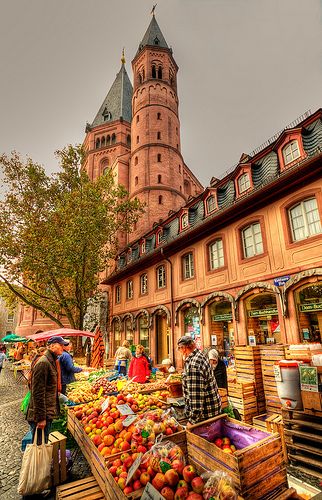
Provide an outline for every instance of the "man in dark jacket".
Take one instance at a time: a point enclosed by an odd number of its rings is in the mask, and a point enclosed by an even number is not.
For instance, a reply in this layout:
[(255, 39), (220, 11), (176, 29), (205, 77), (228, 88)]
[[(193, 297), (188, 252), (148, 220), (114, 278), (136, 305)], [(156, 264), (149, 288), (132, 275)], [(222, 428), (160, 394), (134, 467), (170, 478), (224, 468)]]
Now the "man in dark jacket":
[[(45, 438), (47, 443), (52, 420), (58, 416), (60, 411), (58, 395), (61, 391), (61, 387), (60, 368), (58, 360), (58, 356), (63, 353), (63, 347), (69, 343), (61, 337), (57, 336), (53, 336), (47, 342), (47, 350), (37, 361), (33, 367), (31, 377), (31, 394), (30, 401), (27, 413), (27, 419), (31, 427), (34, 436), (36, 429), (45, 429)], [(38, 443), (40, 438), (38, 431)]]
[(64, 346), (64, 350), (63, 354), (59, 357), (59, 361), (61, 370), (62, 390), (62, 394), (66, 395), (66, 386), (71, 383), (75, 381), (75, 373), (78, 373), (82, 371), (82, 368), (74, 366), (73, 360), (71, 355), (69, 351), (73, 348), (71, 342), (66, 346)]

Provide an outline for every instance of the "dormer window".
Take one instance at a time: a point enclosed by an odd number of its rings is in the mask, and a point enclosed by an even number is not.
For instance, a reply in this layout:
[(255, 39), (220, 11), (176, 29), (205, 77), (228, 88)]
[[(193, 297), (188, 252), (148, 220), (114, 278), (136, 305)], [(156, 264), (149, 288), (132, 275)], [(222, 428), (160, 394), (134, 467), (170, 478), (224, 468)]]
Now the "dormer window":
[(141, 243), (141, 245), (140, 249), (141, 255), (146, 253), (146, 242), (144, 239)]
[(238, 179), (238, 186), (239, 194), (240, 194), (246, 191), (251, 187), (249, 174), (247, 173), (243, 173)]
[(112, 119), (112, 115), (110, 111), (108, 111), (106, 107), (105, 108), (102, 114), (104, 119), (104, 121), (110, 121)]
[(160, 41), (159, 41), (158, 37), (155, 37), (154, 42), (155, 45), (159, 45)]
[(210, 195), (206, 200), (206, 210), (207, 214), (208, 214), (216, 210), (217, 207), (216, 202), (216, 198), (214, 195)]
[(162, 241), (163, 231), (161, 228), (156, 234), (156, 244), (159, 245), (160, 245)]
[(286, 165), (292, 162), (300, 157), (300, 152), (299, 145), (297, 140), (294, 140), (290, 142), (283, 148), (283, 157), (285, 164)]
[(132, 250), (130, 249), (127, 254), (127, 261), (129, 264), (132, 260)]
[(188, 213), (183, 213), (185, 214), (182, 214), (180, 222), (181, 222), (180, 227), (181, 225), (181, 230), (182, 230), (188, 227), (189, 225)]

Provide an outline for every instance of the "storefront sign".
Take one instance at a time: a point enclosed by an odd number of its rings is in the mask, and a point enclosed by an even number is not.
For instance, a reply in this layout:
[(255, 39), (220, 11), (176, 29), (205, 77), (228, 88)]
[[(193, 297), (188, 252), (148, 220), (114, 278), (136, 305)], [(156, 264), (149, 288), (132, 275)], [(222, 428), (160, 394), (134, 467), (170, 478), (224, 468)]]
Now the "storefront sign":
[(211, 335), (211, 345), (213, 346), (217, 346), (217, 335)]
[(266, 308), (268, 309), (257, 310), (253, 310), (248, 312), (248, 316), (251, 317), (270, 316), (279, 314), (277, 308)]
[(231, 321), (232, 319), (232, 313), (227, 313), (223, 314), (217, 314), (213, 316), (212, 317), (212, 321), (216, 322), (217, 321)]
[(299, 307), (300, 311), (303, 312), (322, 311), (322, 302), (320, 302), (318, 303), (300, 304)]
[(290, 279), (290, 276), (283, 276), (281, 277), (275, 278), (274, 281), (274, 285), (277, 286), (284, 286), (286, 282)]
[(318, 392), (318, 378), (317, 367), (301, 366), (299, 366), (300, 374), (300, 376), (301, 390), (314, 392)]

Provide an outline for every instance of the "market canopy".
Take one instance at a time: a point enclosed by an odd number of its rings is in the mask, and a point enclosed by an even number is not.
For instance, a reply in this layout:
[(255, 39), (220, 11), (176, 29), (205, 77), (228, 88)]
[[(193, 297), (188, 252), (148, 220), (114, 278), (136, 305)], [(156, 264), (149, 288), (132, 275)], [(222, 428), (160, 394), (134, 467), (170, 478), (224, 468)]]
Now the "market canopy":
[(59, 329), (52, 330), (36, 333), (38, 334), (28, 335), (27, 338), (36, 341), (45, 341), (49, 339), (49, 338), (53, 336), (72, 337), (79, 337), (81, 336), (90, 337), (94, 338), (95, 334), (92, 332), (80, 330), (77, 330), (69, 328), (61, 328)]
[(1, 339), (0, 338), (0, 342), (12, 343), (21, 342), (27, 342), (30, 340), (24, 337), (21, 337), (15, 334), (9, 334), (7, 335)]

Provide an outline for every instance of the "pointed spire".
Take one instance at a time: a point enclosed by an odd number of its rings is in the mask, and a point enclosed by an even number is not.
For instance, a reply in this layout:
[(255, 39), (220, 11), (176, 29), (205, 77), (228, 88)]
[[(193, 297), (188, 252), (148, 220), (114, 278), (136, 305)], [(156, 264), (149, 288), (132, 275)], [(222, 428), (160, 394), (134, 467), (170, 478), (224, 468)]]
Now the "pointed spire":
[(147, 30), (139, 46), (138, 52), (140, 51), (146, 46), (158, 46), (164, 48), (169, 48), (166, 41), (156, 20), (154, 11), (156, 4), (151, 11), (152, 17), (151, 21)]
[(118, 120), (121, 118), (131, 123), (132, 117), (132, 100), (133, 88), (125, 68), (125, 64), (124, 49), (123, 49), (121, 62), (122, 63), (120, 71), (118, 72), (114, 81), (97, 114), (91, 125), (92, 128), (113, 121)]

